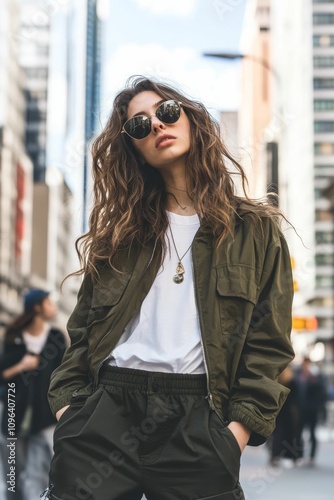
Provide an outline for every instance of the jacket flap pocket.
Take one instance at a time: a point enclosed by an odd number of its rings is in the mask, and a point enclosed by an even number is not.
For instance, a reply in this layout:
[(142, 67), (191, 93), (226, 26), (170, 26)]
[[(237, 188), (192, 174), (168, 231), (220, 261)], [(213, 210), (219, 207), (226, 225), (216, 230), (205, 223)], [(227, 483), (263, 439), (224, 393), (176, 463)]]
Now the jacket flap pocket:
[(255, 305), (258, 297), (258, 286), (255, 277), (255, 268), (247, 266), (240, 264), (242, 265), (235, 265), (221, 266), (217, 268), (217, 290), (220, 296), (224, 296), (239, 297), (249, 301)]

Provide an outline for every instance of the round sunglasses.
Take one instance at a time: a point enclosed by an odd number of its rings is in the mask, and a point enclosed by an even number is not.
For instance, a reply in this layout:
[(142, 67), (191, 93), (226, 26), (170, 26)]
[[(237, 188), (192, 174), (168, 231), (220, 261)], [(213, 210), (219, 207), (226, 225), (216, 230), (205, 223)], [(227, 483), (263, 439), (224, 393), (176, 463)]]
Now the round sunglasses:
[[(135, 115), (124, 123), (121, 133), (126, 133), (130, 138), (138, 140), (146, 138), (150, 134), (152, 126), (151, 117), (143, 115)], [(165, 124), (172, 124), (177, 122), (180, 117), (182, 103), (174, 100), (166, 100), (158, 106), (154, 115), (162, 122)]]

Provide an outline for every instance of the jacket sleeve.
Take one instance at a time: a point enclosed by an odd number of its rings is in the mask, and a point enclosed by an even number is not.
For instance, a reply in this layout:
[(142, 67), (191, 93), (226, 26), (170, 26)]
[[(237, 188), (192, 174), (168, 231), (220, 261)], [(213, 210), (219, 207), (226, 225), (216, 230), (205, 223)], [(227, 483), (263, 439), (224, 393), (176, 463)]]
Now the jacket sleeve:
[(93, 377), (89, 370), (87, 357), (88, 349), (87, 326), (89, 319), (89, 313), (91, 305), (92, 289), (92, 285), (91, 278), (86, 276), (79, 290), (77, 303), (75, 308), (67, 323), (67, 328), (70, 339), (70, 345), (66, 350), (60, 366), (54, 370), (51, 379), (48, 397), (51, 410), (54, 414), (63, 407), (69, 404), (73, 393), (89, 395), (93, 390)]
[(228, 414), (229, 421), (239, 421), (252, 430), (248, 445), (256, 446), (265, 442), (275, 428), (276, 418), (289, 393), (288, 389), (277, 382), (278, 376), (290, 362), (294, 358), (294, 354), (290, 339), (292, 316), (293, 284), (290, 257), (286, 241), (280, 231), (275, 228), (272, 221), (267, 239), (268, 243), (264, 258), (262, 274), (260, 278), (259, 296), (246, 337), (229, 403)]

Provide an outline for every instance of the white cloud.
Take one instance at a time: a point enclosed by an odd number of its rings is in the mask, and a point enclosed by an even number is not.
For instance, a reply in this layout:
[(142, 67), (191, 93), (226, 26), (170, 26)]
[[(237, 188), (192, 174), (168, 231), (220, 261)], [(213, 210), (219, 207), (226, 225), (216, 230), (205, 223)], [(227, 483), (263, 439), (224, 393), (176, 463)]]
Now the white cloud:
[(143, 9), (149, 9), (153, 14), (162, 15), (174, 15), (187, 16), (194, 12), (198, 4), (198, 0), (140, 0), (135, 0), (139, 7)]
[(140, 75), (156, 77), (178, 85), (188, 95), (203, 102), (209, 109), (226, 110), (237, 109), (239, 97), (239, 87), (238, 72), (234, 65), (225, 70), (220, 64), (214, 64), (209, 60), (201, 58), (196, 50), (189, 47), (181, 47), (173, 49), (168, 49), (157, 44), (142, 45), (128, 44), (119, 47), (108, 62), (103, 79), (105, 86), (103, 90), (102, 115), (107, 115), (111, 107), (116, 92), (123, 88), (127, 78), (132, 75)]

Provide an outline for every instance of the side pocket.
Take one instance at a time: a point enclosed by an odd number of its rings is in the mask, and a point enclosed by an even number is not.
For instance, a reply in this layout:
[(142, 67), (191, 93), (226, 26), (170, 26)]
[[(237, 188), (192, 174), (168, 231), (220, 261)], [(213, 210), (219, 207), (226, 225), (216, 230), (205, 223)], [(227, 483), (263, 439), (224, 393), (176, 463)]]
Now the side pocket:
[(62, 424), (64, 424), (74, 415), (84, 406), (87, 400), (91, 395), (92, 394), (79, 394), (75, 391), (72, 395), (70, 400), (70, 404), (69, 406), (64, 412), (61, 416), (59, 420), (57, 421), (54, 433), (54, 436)]
[(231, 442), (235, 443), (234, 444), (235, 449), (239, 456), (240, 457), (242, 453), (238, 442), (235, 436), (232, 431), (231, 431), (229, 427), (226, 426), (224, 429), (227, 434), (229, 434)]

